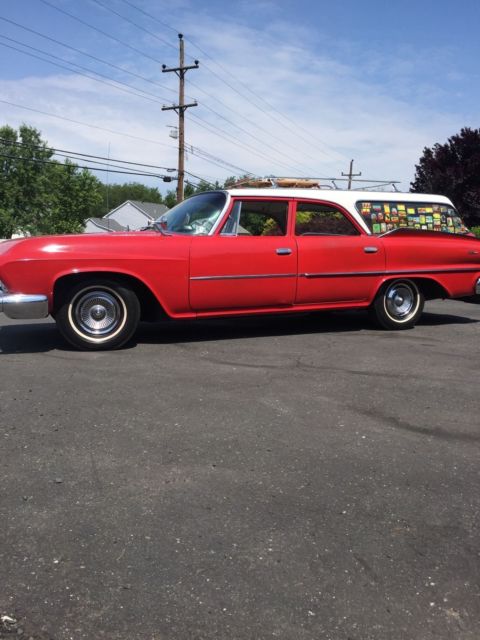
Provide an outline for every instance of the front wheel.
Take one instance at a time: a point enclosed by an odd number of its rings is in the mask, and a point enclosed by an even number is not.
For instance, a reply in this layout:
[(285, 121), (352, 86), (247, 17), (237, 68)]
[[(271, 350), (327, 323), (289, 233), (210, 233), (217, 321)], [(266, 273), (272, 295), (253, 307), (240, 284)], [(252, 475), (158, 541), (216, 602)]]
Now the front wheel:
[(92, 280), (78, 284), (73, 287), (64, 295), (56, 314), (56, 323), (61, 333), (68, 342), (77, 348), (85, 350), (102, 350), (119, 348), (125, 344), (133, 335), (138, 325), (140, 317), (140, 303), (135, 293), (127, 287), (113, 281), (103, 280)]
[(371, 309), (375, 318), (379, 325), (386, 329), (408, 329), (414, 327), (423, 312), (424, 302), (424, 297), (422, 293), (414, 282), (410, 280), (396, 280), (387, 283), (381, 288), (376, 297)]

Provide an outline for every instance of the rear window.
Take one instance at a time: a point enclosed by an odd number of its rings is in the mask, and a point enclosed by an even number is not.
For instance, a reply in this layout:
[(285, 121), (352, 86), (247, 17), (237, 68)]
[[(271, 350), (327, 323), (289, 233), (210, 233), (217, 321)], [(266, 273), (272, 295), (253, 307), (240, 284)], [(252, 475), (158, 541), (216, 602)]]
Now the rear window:
[(449, 205), (434, 203), (426, 203), (377, 200), (379, 201), (360, 201), (356, 203), (357, 209), (373, 234), (381, 234), (399, 228), (406, 228), (429, 231), (433, 231), (456, 234), (465, 234), (469, 231), (454, 208)]

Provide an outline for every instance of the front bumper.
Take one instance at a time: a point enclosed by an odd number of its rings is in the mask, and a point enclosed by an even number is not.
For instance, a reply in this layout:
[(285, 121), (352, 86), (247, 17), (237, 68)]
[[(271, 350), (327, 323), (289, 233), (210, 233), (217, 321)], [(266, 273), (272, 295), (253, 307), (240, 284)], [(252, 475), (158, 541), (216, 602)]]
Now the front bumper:
[(46, 295), (18, 294), (3, 293), (0, 289), (0, 312), (2, 312), (11, 319), (38, 319), (48, 317), (48, 299)]

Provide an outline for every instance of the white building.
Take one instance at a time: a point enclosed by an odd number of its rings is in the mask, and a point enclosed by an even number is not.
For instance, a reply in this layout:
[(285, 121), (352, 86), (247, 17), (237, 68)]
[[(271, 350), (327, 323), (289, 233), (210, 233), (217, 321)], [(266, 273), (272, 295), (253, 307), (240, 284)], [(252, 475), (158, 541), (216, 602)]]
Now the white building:
[(169, 210), (164, 204), (151, 203), (131, 200), (128, 200), (108, 213), (102, 218), (90, 218), (86, 220), (84, 233), (92, 233), (137, 230), (144, 228), (150, 225), (160, 216)]

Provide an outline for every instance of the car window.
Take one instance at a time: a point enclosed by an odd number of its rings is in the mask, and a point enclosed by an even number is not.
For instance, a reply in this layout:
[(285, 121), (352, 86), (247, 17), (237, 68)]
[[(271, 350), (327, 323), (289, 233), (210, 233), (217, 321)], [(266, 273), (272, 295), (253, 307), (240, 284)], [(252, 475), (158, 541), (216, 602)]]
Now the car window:
[(235, 200), (232, 210), (222, 230), (222, 235), (252, 236), (285, 236), (287, 231), (288, 207), (288, 202), (282, 201), (252, 200)]
[(355, 205), (373, 234), (379, 234), (399, 228), (407, 228), (419, 230), (444, 232), (456, 234), (466, 234), (468, 230), (454, 208), (450, 205), (436, 203), (391, 201), (359, 201)]
[(222, 192), (204, 192), (190, 197), (174, 207), (156, 221), (156, 224), (162, 225), (168, 232), (192, 235), (207, 235), (216, 223), (226, 204), (226, 194)]
[(298, 202), (296, 210), (295, 233), (298, 236), (321, 235), (359, 235), (359, 231), (349, 219), (339, 210), (332, 206), (324, 204), (318, 204), (307, 202)]

